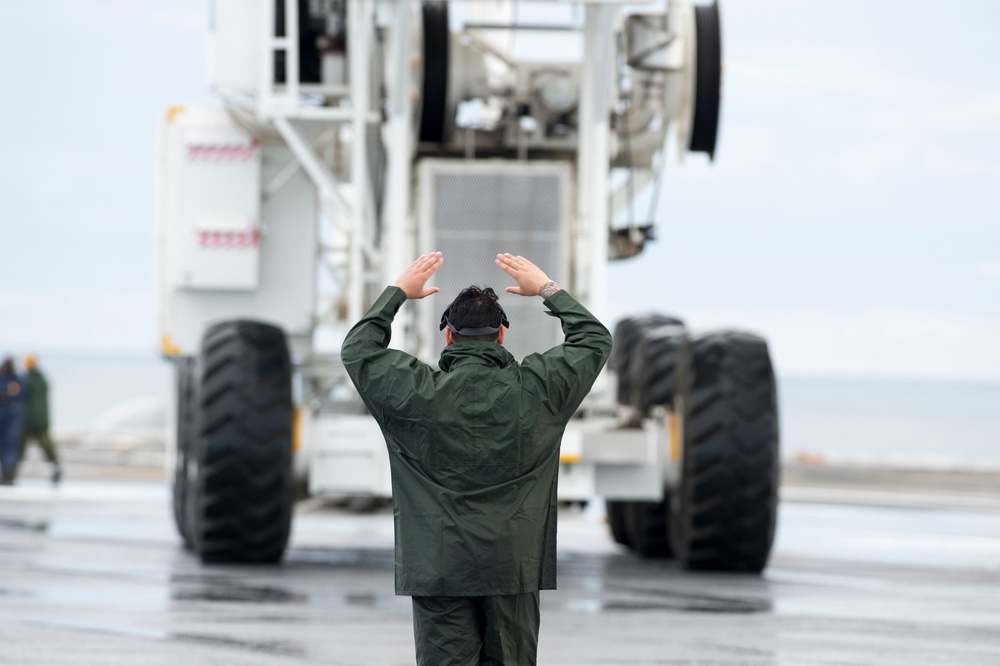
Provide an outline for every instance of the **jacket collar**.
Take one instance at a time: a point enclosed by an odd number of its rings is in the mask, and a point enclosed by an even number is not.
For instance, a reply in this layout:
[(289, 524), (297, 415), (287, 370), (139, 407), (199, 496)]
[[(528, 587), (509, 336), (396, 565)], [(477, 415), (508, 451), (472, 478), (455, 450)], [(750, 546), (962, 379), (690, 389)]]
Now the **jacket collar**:
[(448, 372), (462, 366), (469, 365), (481, 365), (497, 367), (506, 367), (516, 362), (514, 358), (504, 347), (494, 342), (478, 341), (465, 341), (454, 343), (445, 347), (441, 354), (439, 366), (443, 371)]

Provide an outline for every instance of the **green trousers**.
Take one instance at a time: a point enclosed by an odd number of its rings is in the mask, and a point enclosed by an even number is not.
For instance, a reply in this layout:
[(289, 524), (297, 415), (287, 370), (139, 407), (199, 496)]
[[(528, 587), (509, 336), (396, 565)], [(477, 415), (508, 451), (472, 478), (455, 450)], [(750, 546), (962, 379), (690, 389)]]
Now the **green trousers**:
[(49, 434), (48, 430), (43, 431), (27, 431), (23, 432), (20, 442), (20, 449), (17, 461), (18, 465), (25, 454), (27, 443), (32, 440), (36, 441), (43, 451), (47, 461), (53, 464), (59, 463), (56, 447)]
[(473, 597), (412, 597), (417, 666), (535, 666), (540, 621), (539, 606), (539, 593), (535, 591), (516, 595)]

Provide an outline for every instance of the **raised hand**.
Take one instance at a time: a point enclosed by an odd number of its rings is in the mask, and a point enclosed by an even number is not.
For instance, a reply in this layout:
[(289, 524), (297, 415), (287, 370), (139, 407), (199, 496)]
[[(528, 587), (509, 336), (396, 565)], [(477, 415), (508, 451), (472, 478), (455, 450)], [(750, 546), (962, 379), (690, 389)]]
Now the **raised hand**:
[(508, 253), (497, 254), (496, 264), (517, 282), (517, 286), (507, 287), (505, 292), (525, 296), (542, 295), (545, 299), (560, 290), (559, 286), (553, 281), (539, 268), (528, 260), (521, 256), (514, 256)]
[(414, 261), (397, 279), (393, 285), (403, 290), (408, 299), (420, 299), (440, 291), (437, 287), (425, 288), (426, 283), (443, 263), (442, 253), (438, 251), (423, 255)]

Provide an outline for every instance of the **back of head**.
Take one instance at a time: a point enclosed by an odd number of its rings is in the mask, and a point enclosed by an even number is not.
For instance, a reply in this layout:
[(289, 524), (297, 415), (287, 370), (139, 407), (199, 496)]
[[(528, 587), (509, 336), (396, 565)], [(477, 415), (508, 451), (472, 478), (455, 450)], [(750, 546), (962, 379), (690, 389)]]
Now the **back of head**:
[(8, 374), (6, 375), (14, 374), (14, 363), (13, 359), (8, 357), (3, 360), (2, 364), (0, 364), (0, 374)]
[(37, 360), (34, 354), (27, 354), (24, 359), (23, 363), (26, 370), (31, 371), (35, 369), (37, 364)]
[(444, 312), (441, 322), (441, 328), (449, 327), (455, 341), (479, 340), (497, 342), (501, 326), (510, 327), (505, 314), (499, 303), (499, 298), (492, 288), (483, 288), (473, 285), (461, 291)]

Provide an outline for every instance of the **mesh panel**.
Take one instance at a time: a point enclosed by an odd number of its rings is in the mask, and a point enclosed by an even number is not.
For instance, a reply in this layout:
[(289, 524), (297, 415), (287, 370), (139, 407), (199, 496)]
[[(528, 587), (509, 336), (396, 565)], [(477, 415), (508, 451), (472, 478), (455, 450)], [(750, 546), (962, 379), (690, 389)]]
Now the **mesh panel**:
[[(558, 320), (548, 315), (539, 298), (527, 298), (503, 293), (506, 287), (515, 283), (494, 264), (496, 254), (502, 252), (524, 256), (538, 265), (555, 280), (560, 280), (565, 269), (565, 190), (567, 181), (565, 168), (560, 165), (543, 167), (509, 164), (470, 167), (451, 163), (428, 165), (431, 239), (431, 246), (443, 252), (446, 262), (435, 278), (443, 296), (437, 303), (441, 312), (460, 290), (472, 284), (494, 287), (511, 323), (504, 345), (519, 361), (528, 354), (545, 350), (561, 342), (563, 338)], [(435, 358), (444, 347), (443, 336), (434, 328)], [(441, 318), (438, 311), (434, 323)]]

